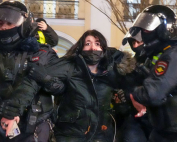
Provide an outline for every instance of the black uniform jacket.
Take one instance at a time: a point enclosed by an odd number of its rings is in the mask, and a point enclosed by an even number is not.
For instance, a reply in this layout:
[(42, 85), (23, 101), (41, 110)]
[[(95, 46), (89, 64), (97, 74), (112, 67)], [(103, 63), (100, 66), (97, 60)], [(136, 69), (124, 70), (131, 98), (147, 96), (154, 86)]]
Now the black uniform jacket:
[[(58, 58), (58, 57), (54, 51), (47, 45), (40, 44), (40, 50), (34, 53), (25, 53), (24, 51), (20, 52), (14, 52), (6, 54), (0, 54), (0, 57), (2, 57), (3, 64), (4, 68), (4, 72), (3, 73), (1, 68), (0, 91), (0, 96), (2, 100), (13, 99), (17, 101), (21, 106), (27, 107), (31, 105), (33, 100), (38, 93), (39, 97), (38, 98), (42, 104), (42, 111), (40, 115), (43, 116), (48, 117), (46, 113), (52, 110), (53, 106), (52, 102), (51, 95), (48, 95), (46, 92), (42, 91), (41, 86), (39, 86), (36, 82), (31, 79), (27, 77), (28, 71), (28, 67), (27, 67), (29, 62), (35, 63), (39, 63), (43, 65), (49, 64), (54, 60)], [(14, 75), (14, 79), (13, 81), (5, 80), (4, 79), (5, 74), (9, 69)], [(23, 113), (22, 116), (21, 121), (23, 118)], [(16, 70), (15, 72), (13, 71)]]
[(154, 67), (152, 69), (150, 75), (147, 79), (144, 80), (143, 85), (144, 86), (136, 87), (133, 93), (134, 99), (140, 103), (144, 105), (148, 106), (149, 111), (151, 120), (153, 125), (156, 129), (170, 131), (177, 132), (177, 110), (176, 112), (177, 104), (176, 88), (177, 84), (177, 68), (176, 64), (177, 60), (177, 50), (176, 46), (173, 46), (164, 51), (164, 52), (156, 63)]

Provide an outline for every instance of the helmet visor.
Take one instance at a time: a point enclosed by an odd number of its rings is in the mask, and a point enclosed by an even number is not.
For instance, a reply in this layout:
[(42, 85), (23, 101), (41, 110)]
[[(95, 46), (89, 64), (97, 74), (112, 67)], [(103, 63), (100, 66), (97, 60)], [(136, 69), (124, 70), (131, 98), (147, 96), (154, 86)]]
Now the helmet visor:
[(127, 33), (122, 41), (122, 44), (125, 45), (127, 43), (128, 39), (134, 39), (140, 42), (142, 41), (141, 30), (140, 28), (131, 28)]
[(142, 13), (138, 15), (134, 22), (132, 27), (139, 27), (146, 30), (151, 31), (152, 31), (158, 27), (161, 23), (160, 19), (157, 15), (150, 13), (145, 12), (147, 13)]
[(19, 26), (22, 24), (25, 18), (22, 14), (22, 13), (19, 12), (15, 10), (6, 8), (0, 8), (0, 20), (8, 22), (13, 24), (18, 27)]

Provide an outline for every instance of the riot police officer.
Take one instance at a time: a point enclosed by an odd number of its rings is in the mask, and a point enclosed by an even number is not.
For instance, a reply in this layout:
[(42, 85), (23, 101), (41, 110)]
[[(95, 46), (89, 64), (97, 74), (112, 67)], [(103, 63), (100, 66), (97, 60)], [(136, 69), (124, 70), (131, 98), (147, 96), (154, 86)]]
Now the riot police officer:
[(139, 116), (141, 113), (141, 108), (137, 104), (139, 103), (144, 105), (147, 107), (150, 118), (151, 123), (153, 126), (153, 130), (150, 135), (149, 140), (151, 142), (163, 141), (164, 142), (177, 141), (177, 126), (176, 128), (177, 121), (176, 116), (177, 118), (176, 105), (177, 107), (176, 86), (176, 73), (177, 69), (176, 65), (177, 57), (177, 53), (176, 42), (177, 38), (176, 34), (177, 30), (176, 20), (176, 16), (172, 9), (166, 6), (158, 5), (153, 5), (155, 6), (150, 6), (146, 8), (140, 13), (132, 26), (129, 31), (132, 36), (137, 35), (137, 33), (141, 32), (140, 35), (144, 44), (141, 52), (147, 55), (151, 55), (155, 53), (160, 53), (158, 58), (154, 58), (152, 62), (154, 65), (150, 71), (150, 75), (145, 79), (142, 86), (136, 87), (130, 97), (133, 101), (134, 106), (140, 110)]
[[(54, 59), (58, 57), (54, 51), (46, 45), (39, 44), (34, 36), (37, 26), (32, 24), (32, 17), (30, 12), (29, 12), (24, 4), (18, 1), (6, 1), (1, 3), (0, 4), (0, 93), (0, 116), (1, 122), (0, 137), (0, 141), (10, 142), (11, 141), (15, 142), (24, 141), (41, 141), (43, 142), (48, 141), (49, 137), (50, 127), (50, 117), (53, 110), (52, 100), (51, 95), (48, 95), (45, 91), (40, 90), (41, 86), (37, 85), (34, 81), (26, 77), (28, 73), (28, 65), (37, 63), (44, 65), (48, 64)], [(30, 83), (27, 85), (33, 88), (33, 86), (37, 86), (32, 94), (30, 89), (21, 87), (20, 84), (23, 84), (25, 77)], [(19, 130), (15, 124), (17, 121)], [(16, 128), (11, 132), (10, 128)], [(41, 74), (45, 74), (45, 72), (41, 72)], [(21, 135), (19, 132), (20, 129)]]
[[(123, 93), (130, 92), (137, 86), (139, 86), (143, 84), (143, 80), (149, 75), (150, 69), (154, 66), (152, 60), (153, 58), (157, 58), (159, 57), (154, 55), (157, 53), (147, 54), (142, 50), (145, 46), (142, 40), (141, 35), (141, 31), (137, 32), (138, 33), (130, 34), (129, 31), (128, 31), (123, 40), (122, 44), (124, 45), (128, 42), (131, 48), (135, 53), (134, 58), (135, 56), (136, 62), (136, 67), (133, 73), (129, 76), (127, 76), (127, 80), (129, 80), (129, 85), (124, 84), (128, 87), (124, 90), (126, 92), (121, 91), (117, 91), (118, 97), (121, 103), (115, 104), (116, 114), (116, 118), (117, 122), (119, 125), (117, 139), (120, 142), (125, 142), (123, 141), (130, 142), (138, 142), (136, 141), (146, 142), (152, 129), (152, 127), (148, 119), (148, 113), (147, 115), (146, 110), (145, 106), (144, 113), (141, 117), (139, 116), (138, 115), (136, 110), (132, 105), (131, 101), (126, 102), (122, 100), (124, 95)], [(121, 118), (123, 121), (118, 122)], [(136, 81), (133, 80), (136, 78)]]

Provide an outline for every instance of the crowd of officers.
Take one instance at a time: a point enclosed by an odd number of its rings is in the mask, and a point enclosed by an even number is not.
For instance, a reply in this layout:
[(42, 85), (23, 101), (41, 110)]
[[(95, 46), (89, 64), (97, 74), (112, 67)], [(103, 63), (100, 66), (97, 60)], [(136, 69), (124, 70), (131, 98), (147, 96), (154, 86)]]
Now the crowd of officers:
[[(134, 57), (129, 53), (120, 51), (115, 48), (108, 47), (105, 37), (98, 30), (87, 30), (80, 38), (67, 52), (63, 57), (59, 58), (56, 53), (52, 48), (58, 44), (58, 37), (54, 30), (41, 17), (35, 20), (33, 14), (29, 12), (25, 5), (18, 1), (5, 1), (0, 4), (0, 110), (0, 142), (148, 142), (173, 142), (177, 141), (177, 113), (176, 109), (177, 103), (176, 91), (177, 81), (176, 67), (177, 55), (176, 41), (177, 39), (177, 17), (173, 11), (169, 7), (160, 5), (155, 5), (147, 7), (138, 15), (133, 24), (123, 39), (122, 44), (128, 43), (135, 53)], [(55, 98), (53, 104), (52, 94)]]

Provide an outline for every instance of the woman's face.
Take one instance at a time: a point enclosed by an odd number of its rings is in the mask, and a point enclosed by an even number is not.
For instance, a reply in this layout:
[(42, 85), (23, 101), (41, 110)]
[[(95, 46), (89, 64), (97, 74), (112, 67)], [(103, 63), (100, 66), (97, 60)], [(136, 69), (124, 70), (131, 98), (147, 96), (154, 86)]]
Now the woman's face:
[(100, 45), (99, 39), (89, 35), (89, 36), (86, 37), (83, 49), (83, 51), (87, 51), (91, 50), (102, 51), (102, 47)]

